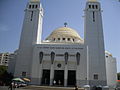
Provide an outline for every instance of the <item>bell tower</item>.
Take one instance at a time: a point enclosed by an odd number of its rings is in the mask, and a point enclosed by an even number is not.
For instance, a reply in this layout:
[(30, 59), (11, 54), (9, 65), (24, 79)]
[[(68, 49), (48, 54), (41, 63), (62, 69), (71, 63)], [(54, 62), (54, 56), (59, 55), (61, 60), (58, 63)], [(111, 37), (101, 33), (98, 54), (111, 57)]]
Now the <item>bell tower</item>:
[(100, 3), (96, 0), (88, 0), (86, 4), (84, 15), (85, 14), (84, 22), (85, 20), (84, 26), (85, 30), (84, 31), (84, 41), (86, 46), (88, 46), (88, 57), (89, 61), (88, 70), (89, 71), (88, 74), (88, 78), (87, 80), (89, 81), (89, 85), (106, 85), (106, 73), (105, 58), (104, 41), (103, 32), (102, 19), (101, 12), (101, 8)]
[(19, 48), (17, 56), (15, 71), (15, 72), (14, 76), (21, 77), (28, 77), (32, 76), (30, 74), (32, 58), (33, 52), (32, 54), (33, 50), (33, 45), (38, 44), (42, 43), (41, 42), (42, 30), (43, 12), (43, 9), (41, 3), (40, 5), (40, 0), (30, 0), (27, 4), (25, 11), (25, 14), (23, 24), (21, 36), (20, 41)]

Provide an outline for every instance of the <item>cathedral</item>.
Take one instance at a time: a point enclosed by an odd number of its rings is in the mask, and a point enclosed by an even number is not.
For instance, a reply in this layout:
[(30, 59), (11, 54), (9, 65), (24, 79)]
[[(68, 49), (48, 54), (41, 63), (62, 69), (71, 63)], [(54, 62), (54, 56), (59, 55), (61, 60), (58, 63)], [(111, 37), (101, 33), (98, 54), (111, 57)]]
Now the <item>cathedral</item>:
[(42, 41), (41, 39), (42, 35), (42, 27), (44, 11), (41, 4), (40, 0), (30, 0), (27, 5), (25, 10), (25, 14), (23, 24), (18, 52), (16, 59), (15, 69), (14, 76), (17, 77), (25, 77), (30, 78), (31, 81), (30, 84), (35, 85), (53, 85), (68, 86), (72, 86), (76, 85), (81, 87), (85, 85), (96, 86), (94, 85), (99, 85), (103, 86), (107, 85), (106, 69), (105, 56), (104, 42), (103, 31), (101, 11), (101, 7), (100, 3), (96, 0), (90, 0), (86, 1), (86, 4), (84, 12), (84, 39), (80, 37), (80, 35), (73, 29), (69, 27), (67, 27), (67, 23), (64, 23), (64, 27), (60, 27), (54, 30), (53, 31), (46, 39)]

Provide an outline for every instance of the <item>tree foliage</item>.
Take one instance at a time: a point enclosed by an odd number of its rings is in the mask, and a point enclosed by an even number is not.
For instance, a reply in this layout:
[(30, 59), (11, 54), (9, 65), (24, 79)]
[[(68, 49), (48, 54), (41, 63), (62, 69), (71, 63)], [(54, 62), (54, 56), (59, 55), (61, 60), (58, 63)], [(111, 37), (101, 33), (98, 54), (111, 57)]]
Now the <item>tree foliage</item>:
[(116, 74), (118, 75), (117, 76), (118, 80), (120, 80), (120, 72)]
[(7, 71), (7, 67), (5, 66), (0, 66), (0, 77), (4, 75), (3, 74)]
[(5, 66), (0, 66), (0, 83), (2, 83), (3, 85), (3, 83), (7, 85), (8, 85), (10, 81), (11, 81), (13, 77), (12, 74), (8, 73), (7, 71), (7, 67)]

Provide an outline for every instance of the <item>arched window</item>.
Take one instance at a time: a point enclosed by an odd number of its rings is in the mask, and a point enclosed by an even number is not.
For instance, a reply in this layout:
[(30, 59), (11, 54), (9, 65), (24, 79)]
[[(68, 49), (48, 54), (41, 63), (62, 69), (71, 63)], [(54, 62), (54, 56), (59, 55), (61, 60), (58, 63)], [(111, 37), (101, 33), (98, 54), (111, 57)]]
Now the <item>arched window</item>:
[(93, 10), (94, 9), (94, 5), (92, 5)]
[(67, 64), (69, 56), (68, 52), (65, 52), (64, 56), (65, 60), (65, 64)]
[(34, 5), (32, 5), (32, 8), (34, 8)]
[(98, 9), (98, 5), (96, 5), (96, 9)]
[(91, 5), (89, 5), (89, 8), (91, 8)]
[(78, 51), (76, 55), (77, 65), (79, 65), (80, 59), (80, 53)]
[(93, 10), (93, 22), (95, 22), (95, 12)]
[(68, 41), (70, 41), (70, 38), (68, 38)]
[(55, 56), (55, 53), (53, 52), (51, 52), (51, 63), (53, 64)]
[(75, 40), (76, 39), (73, 39), (73, 43)]
[(57, 39), (60, 40), (60, 38)]
[(32, 22), (33, 18), (33, 10), (31, 13), (31, 19), (30, 19)]
[(29, 5), (29, 10), (31, 7), (31, 5)]
[(38, 8), (38, 5), (36, 5), (36, 8)]
[(55, 41), (55, 38), (53, 38), (53, 41)]
[(62, 39), (65, 40), (65, 38)]
[(43, 52), (40, 52), (39, 55), (39, 59), (41, 65), (43, 58)]

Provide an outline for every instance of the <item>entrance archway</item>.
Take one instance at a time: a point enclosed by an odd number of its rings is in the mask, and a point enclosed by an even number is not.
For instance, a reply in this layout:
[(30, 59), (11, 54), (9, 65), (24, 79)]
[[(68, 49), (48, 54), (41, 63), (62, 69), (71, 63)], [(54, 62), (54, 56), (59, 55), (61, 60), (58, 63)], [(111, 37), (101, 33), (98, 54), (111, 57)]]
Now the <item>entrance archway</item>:
[(56, 81), (56, 85), (62, 85), (63, 87), (64, 83), (64, 70), (55, 70), (54, 73), (54, 80)]
[(76, 83), (76, 71), (74, 70), (68, 70), (68, 85), (70, 86), (74, 86)]
[(49, 85), (50, 79), (50, 70), (43, 70), (42, 79), (42, 84), (45, 85)]

